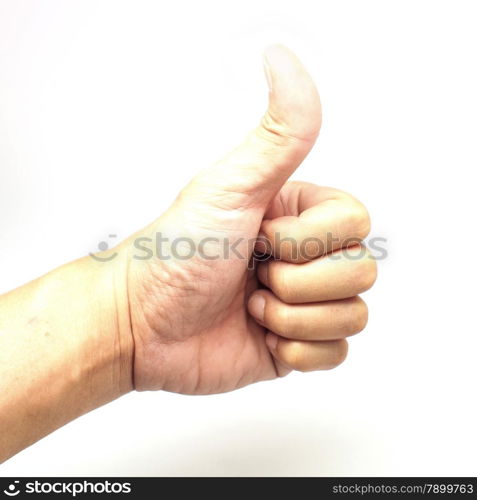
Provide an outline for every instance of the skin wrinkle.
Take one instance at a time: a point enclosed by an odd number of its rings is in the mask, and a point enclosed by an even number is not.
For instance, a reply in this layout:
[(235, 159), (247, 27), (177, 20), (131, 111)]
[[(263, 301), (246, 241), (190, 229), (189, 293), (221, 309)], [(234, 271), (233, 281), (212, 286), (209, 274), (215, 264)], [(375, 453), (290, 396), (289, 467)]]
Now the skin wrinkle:
[[(131, 383), (134, 390), (136, 390), (134, 373), (135, 373), (136, 346), (135, 337), (132, 330), (133, 327), (131, 305), (131, 297), (128, 277), (130, 273), (130, 263), (128, 259), (126, 270), (126, 287), (127, 309), (127, 323), (130, 329), (132, 341), (131, 346), (131, 357), (132, 355), (131, 364)], [(116, 312), (118, 315), (118, 325), (121, 325), (117, 308), (116, 307)]]
[[(320, 127), (310, 130), (306, 136), (301, 137), (296, 134), (293, 134), (289, 126), (281, 121), (274, 113), (272, 109), (268, 109), (262, 121), (260, 132), (262, 129), (271, 134), (272, 137), (279, 138), (277, 143), (274, 142), (274, 145), (282, 146), (286, 146), (288, 141), (296, 141), (305, 143), (307, 147), (311, 147), (316, 140), (320, 130)], [(320, 118), (320, 125), (321, 123), (321, 116)]]

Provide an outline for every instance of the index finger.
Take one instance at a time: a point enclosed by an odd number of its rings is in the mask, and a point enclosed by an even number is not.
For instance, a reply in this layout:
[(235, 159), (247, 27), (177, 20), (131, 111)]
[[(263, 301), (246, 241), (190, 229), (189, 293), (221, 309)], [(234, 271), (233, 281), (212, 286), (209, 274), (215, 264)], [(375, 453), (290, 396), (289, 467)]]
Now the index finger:
[(351, 195), (342, 191), (327, 187), (320, 187), (312, 184), (300, 182), (288, 182), (273, 201), (266, 213), (260, 229), (260, 234), (256, 249), (265, 253), (270, 253), (275, 258), (295, 263), (301, 263), (314, 259), (338, 249), (357, 244), (369, 234), (370, 228), (370, 220), (369, 215), (364, 205)]

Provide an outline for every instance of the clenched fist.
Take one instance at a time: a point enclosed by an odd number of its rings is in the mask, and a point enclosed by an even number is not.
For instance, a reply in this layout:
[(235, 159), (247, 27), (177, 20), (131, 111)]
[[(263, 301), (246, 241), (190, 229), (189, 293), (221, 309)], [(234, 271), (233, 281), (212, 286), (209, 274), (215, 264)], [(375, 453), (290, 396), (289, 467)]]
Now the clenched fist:
[[(376, 276), (375, 262), (360, 242), (370, 232), (367, 210), (355, 198), (338, 190), (287, 180), (307, 155), (319, 133), (321, 117), (319, 96), (311, 79), (298, 59), (285, 47), (273, 46), (265, 53), (265, 68), (270, 89), (268, 109), (259, 125), (240, 146), (214, 165), (201, 172), (184, 188), (168, 211), (148, 227), (125, 242), (119, 250), (120, 258), (115, 264), (118, 273), (127, 273), (126, 279), (118, 279), (127, 289), (128, 307), (121, 311), (129, 324), (125, 334), (132, 335), (134, 347), (134, 387), (139, 390), (159, 389), (190, 394), (205, 394), (229, 391), (254, 382), (282, 376), (293, 370), (307, 371), (332, 368), (341, 363), (347, 355), (346, 337), (363, 329), (367, 320), (367, 306), (357, 295), (372, 286)], [(254, 247), (271, 257), (254, 266), (251, 262)]]

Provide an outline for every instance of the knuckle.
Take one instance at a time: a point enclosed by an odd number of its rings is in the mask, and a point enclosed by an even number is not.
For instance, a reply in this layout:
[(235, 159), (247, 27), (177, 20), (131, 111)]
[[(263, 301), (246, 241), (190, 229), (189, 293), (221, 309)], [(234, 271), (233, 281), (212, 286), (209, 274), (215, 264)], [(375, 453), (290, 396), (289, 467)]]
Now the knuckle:
[(290, 330), (290, 315), (288, 307), (280, 304), (274, 308), (273, 316), (273, 322), (276, 326), (276, 331), (284, 335), (289, 334)]
[(305, 360), (306, 359), (301, 358), (297, 358), (292, 366), (293, 366), (294, 370), (302, 372), (307, 372), (315, 370), (315, 366), (310, 366), (310, 363)]
[(257, 135), (274, 145), (279, 146), (285, 146), (289, 143), (289, 138), (287, 133), (284, 124), (279, 121), (276, 117), (271, 115), (269, 111), (267, 111), (261, 120), (260, 125), (256, 130)]
[(363, 204), (356, 200), (350, 206), (348, 215), (350, 227), (352, 228), (353, 235), (360, 239), (364, 239), (369, 234), (371, 227), (371, 223), (369, 214), (366, 208)]
[(331, 354), (330, 352), (329, 360), (327, 368), (335, 368), (344, 362), (347, 356), (348, 352), (348, 344), (346, 340), (340, 340), (334, 342), (333, 348)]
[(304, 360), (302, 354), (302, 345), (298, 342), (292, 341), (288, 341), (284, 343), (283, 342), (281, 350), (279, 350), (279, 354), (284, 363), (295, 370), (304, 371)]
[(308, 124), (305, 128), (301, 127), (292, 127), (283, 119), (279, 115), (272, 113), (269, 108), (262, 119), (257, 131), (260, 137), (260, 135), (273, 144), (280, 146), (287, 145), (291, 142), (301, 141), (312, 144), (316, 139), (319, 133), (321, 126), (321, 115), (318, 114), (313, 122)]
[(350, 322), (350, 331), (353, 333), (357, 333), (362, 331), (366, 327), (368, 320), (368, 308), (366, 304), (363, 300), (359, 299), (354, 309)]
[(288, 274), (283, 267), (281, 262), (275, 261), (271, 267), (273, 270), (272, 275), (271, 273), (272, 279), (271, 284), (272, 288), (276, 294), (283, 302), (288, 303), (293, 302), (293, 287), (289, 278)]
[(359, 265), (357, 271), (357, 279), (358, 287), (360, 291), (365, 291), (372, 287), (375, 282), (377, 278), (377, 266), (376, 261), (369, 251), (367, 251), (363, 259), (360, 260)]

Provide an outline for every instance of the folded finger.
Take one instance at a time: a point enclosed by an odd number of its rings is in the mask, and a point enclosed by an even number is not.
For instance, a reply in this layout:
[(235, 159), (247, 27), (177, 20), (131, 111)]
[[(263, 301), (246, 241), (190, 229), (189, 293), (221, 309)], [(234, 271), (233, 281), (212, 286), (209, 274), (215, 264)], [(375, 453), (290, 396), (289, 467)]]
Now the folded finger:
[(366, 208), (355, 198), (347, 193), (331, 188), (300, 182), (289, 182), (282, 189), (276, 200), (270, 207), (260, 228), (259, 250), (269, 253), (275, 257), (285, 261), (299, 263), (308, 261), (331, 252), (337, 249), (357, 244), (368, 235), (370, 228), (370, 219)]
[(348, 348), (347, 340), (320, 341), (316, 342), (291, 340), (285, 339), (270, 332), (267, 335), (267, 344), (271, 353), (277, 361), (293, 370), (305, 371), (325, 370), (334, 368), (343, 362), (347, 356)]
[(339, 250), (314, 260), (301, 264), (293, 264), (285, 261), (271, 260), (261, 263), (258, 268), (258, 276), (261, 282), (273, 291), (282, 301), (290, 304), (316, 302), (344, 299), (358, 295), (371, 287), (375, 281), (377, 274), (376, 261), (370, 252), (362, 244)]
[(268, 290), (258, 290), (249, 298), (248, 309), (251, 315), (262, 325), (269, 330), (285, 338), (301, 340), (332, 340), (341, 339), (359, 332), (366, 326), (368, 315), (368, 310), (365, 302), (359, 296), (343, 300), (304, 304), (288, 304), (282, 301)]

